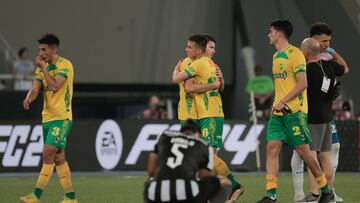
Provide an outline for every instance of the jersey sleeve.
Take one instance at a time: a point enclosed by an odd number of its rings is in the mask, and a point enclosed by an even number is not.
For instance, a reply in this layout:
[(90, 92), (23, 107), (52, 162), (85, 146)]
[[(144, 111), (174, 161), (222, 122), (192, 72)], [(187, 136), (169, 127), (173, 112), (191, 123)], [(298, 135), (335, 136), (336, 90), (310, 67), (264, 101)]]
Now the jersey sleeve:
[(301, 72), (305, 72), (306, 74), (306, 61), (304, 56), (301, 51), (296, 51), (295, 53), (294, 51), (292, 58), (291, 56), (293, 70), (294, 74), (295, 75)]
[(40, 74), (41, 69), (40, 68), (36, 68), (34, 75), (34, 80), (39, 82), (42, 83), (42, 80)]
[(192, 60), (188, 57), (185, 57), (187, 58), (183, 59), (180, 65), (180, 71), (186, 70), (184, 69), (186, 68), (191, 64)]
[(193, 77), (198, 74), (198, 72), (199, 68), (202, 64), (200, 60), (196, 61), (195, 61), (189, 64), (188, 67), (187, 66), (184, 70), (185, 72), (189, 77), (189, 78)]
[(206, 169), (210, 171), (213, 170), (213, 148), (211, 147), (204, 146), (206, 153), (204, 153), (204, 156), (202, 161), (199, 166), (199, 169)]
[(58, 67), (57, 66), (56, 76), (62, 76), (66, 78), (68, 78), (68, 76), (70, 64), (65, 64), (67, 65), (62, 65)]

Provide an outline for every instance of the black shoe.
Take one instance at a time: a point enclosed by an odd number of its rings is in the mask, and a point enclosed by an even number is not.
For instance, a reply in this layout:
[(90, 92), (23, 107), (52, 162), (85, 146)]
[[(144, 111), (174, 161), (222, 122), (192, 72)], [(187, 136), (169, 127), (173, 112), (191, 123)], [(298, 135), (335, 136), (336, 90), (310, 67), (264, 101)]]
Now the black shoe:
[(334, 201), (334, 194), (333, 192), (329, 193), (325, 193), (323, 192), (322, 191), (321, 196), (319, 200), (319, 203), (329, 203)]
[(264, 197), (262, 197), (264, 198), (257, 202), (258, 203), (277, 203), (276, 199), (274, 200), (266, 196)]
[(239, 197), (241, 195), (245, 192), (245, 187), (240, 184), (236, 185), (233, 189), (232, 187), (232, 190), (228, 198), (228, 200), (236, 201)]

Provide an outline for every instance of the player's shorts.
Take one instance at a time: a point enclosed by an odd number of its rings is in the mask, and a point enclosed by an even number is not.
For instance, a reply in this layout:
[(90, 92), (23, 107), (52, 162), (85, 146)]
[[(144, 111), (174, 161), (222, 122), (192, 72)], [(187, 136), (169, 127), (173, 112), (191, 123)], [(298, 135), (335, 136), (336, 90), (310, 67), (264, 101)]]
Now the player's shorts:
[(337, 130), (335, 122), (332, 120), (330, 123), (331, 128), (332, 132), (332, 144), (339, 143), (339, 139)]
[(300, 112), (295, 113), (283, 116), (271, 115), (268, 125), (267, 130), (267, 138), (266, 136), (267, 141), (275, 140), (282, 141), (287, 144), (294, 148), (296, 148), (298, 145), (311, 143), (312, 141), (307, 123), (307, 114)]
[(144, 199), (146, 203), (160, 203), (164, 202), (179, 203), (206, 203), (220, 191), (221, 187), (220, 182), (218, 178), (213, 176), (205, 177), (198, 180), (186, 180), (182, 179), (170, 180), (150, 180), (145, 183), (144, 195)]
[(210, 146), (218, 148), (222, 148), (223, 145), (222, 140), (222, 136), (224, 121), (224, 117), (207, 117), (209, 118), (205, 118), (199, 119), (199, 122), (202, 134), (202, 137), (209, 145)]
[(332, 147), (332, 140), (331, 131), (331, 127), (329, 123), (325, 123), (327, 124), (309, 124), (310, 130), (312, 137), (312, 142), (310, 145), (310, 149), (314, 151), (321, 152), (327, 152), (331, 151)]
[(44, 144), (50, 145), (61, 148), (65, 149), (66, 147), (66, 140), (72, 126), (72, 121), (70, 120), (56, 120), (54, 121), (46, 122), (42, 124), (43, 132), (43, 136)]

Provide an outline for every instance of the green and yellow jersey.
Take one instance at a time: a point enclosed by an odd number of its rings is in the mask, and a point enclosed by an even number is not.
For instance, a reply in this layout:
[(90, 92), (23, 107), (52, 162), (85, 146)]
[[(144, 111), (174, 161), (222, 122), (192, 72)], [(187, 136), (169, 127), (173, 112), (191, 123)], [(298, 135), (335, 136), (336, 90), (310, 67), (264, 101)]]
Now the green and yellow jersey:
[(38, 67), (35, 72), (34, 80), (41, 83), (43, 91), (44, 101), (43, 109), (42, 114), (42, 121), (43, 123), (56, 120), (72, 120), (72, 108), (73, 84), (73, 79), (74, 75), (73, 66), (71, 62), (65, 58), (59, 57), (55, 64), (49, 65), (48, 64), (47, 69), (52, 77), (58, 76), (62, 76), (66, 78), (65, 84), (56, 92), (47, 90), (48, 85), (42, 70)]
[[(207, 92), (199, 93), (194, 93), (195, 98), (195, 102), (198, 118), (198, 119), (212, 117), (224, 117), (221, 97), (218, 90), (212, 90)], [(208, 84), (212, 83), (217, 79), (216, 72), (216, 64), (209, 58), (204, 56), (192, 62), (185, 70), (188, 75), (195, 78), (197, 84)]]
[[(296, 74), (302, 72), (306, 72), (306, 61), (304, 56), (302, 52), (296, 47), (292, 45), (288, 45), (290, 46), (283, 52), (276, 52), (273, 56), (273, 65), (272, 70), (275, 83), (275, 94), (274, 105), (279, 102), (285, 96), (294, 89), (297, 83), (296, 78)], [(300, 95), (286, 103), (293, 112), (301, 112), (306, 113), (308, 112), (307, 93), (306, 88)], [(274, 112), (275, 115), (282, 115), (282, 112)]]
[[(183, 81), (179, 83), (179, 93), (180, 99), (178, 105), (178, 119), (183, 121), (189, 119), (197, 119), (197, 114), (195, 106), (194, 99), (190, 94), (185, 91), (185, 87), (184, 85), (185, 81)], [(186, 69), (193, 60), (191, 58), (187, 57), (181, 62), (180, 67), (180, 71), (182, 71)]]

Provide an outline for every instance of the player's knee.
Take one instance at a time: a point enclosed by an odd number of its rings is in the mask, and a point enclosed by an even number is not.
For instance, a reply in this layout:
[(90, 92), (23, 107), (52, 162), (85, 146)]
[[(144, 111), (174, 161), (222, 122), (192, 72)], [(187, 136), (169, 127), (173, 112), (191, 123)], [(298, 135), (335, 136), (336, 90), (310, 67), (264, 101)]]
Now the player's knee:
[(61, 154), (59, 154), (55, 156), (55, 161), (54, 159), (55, 165), (59, 166), (57, 165), (61, 165), (65, 163), (66, 162), (65, 157)]
[(322, 164), (326, 164), (331, 162), (331, 154), (328, 152), (321, 152), (317, 154), (318, 159)]
[(282, 147), (277, 144), (278, 143), (273, 143), (269, 142), (266, 147), (268, 157), (269, 156), (273, 156), (279, 154), (281, 148)]
[(44, 149), (43, 154), (43, 162), (47, 164), (53, 164), (55, 159), (56, 153), (57, 152), (51, 149)]
[(54, 155), (53, 155), (50, 153), (48, 153), (44, 152), (43, 155), (43, 162), (46, 164), (53, 164), (55, 159)]
[(303, 160), (308, 156), (310, 156), (311, 155), (309, 150), (309, 152), (302, 150), (298, 150), (296, 151), (299, 157)]

